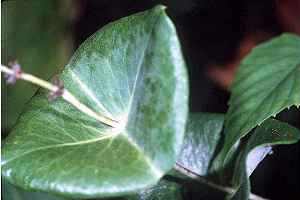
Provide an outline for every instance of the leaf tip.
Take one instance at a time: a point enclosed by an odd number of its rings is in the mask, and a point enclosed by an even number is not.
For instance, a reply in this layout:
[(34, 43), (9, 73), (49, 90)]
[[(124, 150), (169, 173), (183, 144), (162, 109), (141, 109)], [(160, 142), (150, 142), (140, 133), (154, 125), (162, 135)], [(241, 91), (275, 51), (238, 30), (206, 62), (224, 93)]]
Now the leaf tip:
[(154, 9), (158, 11), (162, 11), (166, 10), (167, 7), (164, 5), (158, 4), (160, 5), (155, 6)]

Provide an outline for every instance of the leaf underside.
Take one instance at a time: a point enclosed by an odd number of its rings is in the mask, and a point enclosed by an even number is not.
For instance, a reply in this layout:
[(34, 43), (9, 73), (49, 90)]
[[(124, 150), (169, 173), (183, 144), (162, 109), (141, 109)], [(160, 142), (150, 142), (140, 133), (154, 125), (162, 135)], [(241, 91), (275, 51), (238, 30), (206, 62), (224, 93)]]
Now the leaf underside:
[(154, 184), (168, 171), (172, 168), (182, 143), (187, 112), (187, 100), (188, 92), (186, 71), (175, 29), (169, 18), (165, 15), (163, 6), (158, 6), (153, 9), (130, 16), (109, 24), (86, 40), (79, 48), (59, 77), (64, 81), (64, 86), (82, 102), (93, 110), (119, 122), (119, 126), (115, 128), (107, 126), (79, 111), (67, 103), (60, 99), (54, 102), (48, 102), (44, 91), (39, 92), (31, 101), (12, 132), (6, 140), (2, 152), (2, 175), (10, 182), (23, 188), (52, 192), (70, 197), (83, 198), (114, 196), (118, 196), (131, 193)]
[(267, 119), (262, 125), (255, 129), (254, 133), (250, 137), (245, 146), (239, 154), (235, 163), (234, 173), (232, 183), (236, 190), (234, 193), (227, 197), (227, 199), (244, 200), (248, 200), (250, 191), (250, 182), (248, 177), (247, 168), (246, 164), (249, 164), (249, 154), (254, 151), (258, 148), (264, 147), (268, 147), (271, 145), (285, 144), (289, 144), (296, 143), (300, 138), (300, 132), (296, 128), (292, 127), (286, 123), (278, 121), (274, 119)]

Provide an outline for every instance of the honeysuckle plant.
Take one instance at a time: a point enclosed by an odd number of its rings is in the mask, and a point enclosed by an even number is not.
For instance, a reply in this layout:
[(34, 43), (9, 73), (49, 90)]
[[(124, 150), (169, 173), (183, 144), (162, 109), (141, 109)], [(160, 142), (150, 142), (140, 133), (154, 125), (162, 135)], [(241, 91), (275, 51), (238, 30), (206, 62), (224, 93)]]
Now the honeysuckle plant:
[(8, 200), (17, 198), (26, 199), (78, 199), (115, 197), (119, 199), (137, 200), (166, 199), (174, 200), (185, 199), (185, 193), (189, 190), (196, 190), (202, 199), (264, 199), (250, 192), (249, 177), (256, 167), (271, 150), (271, 145), (296, 143), (300, 137), (299, 130), (274, 118), (282, 109), (300, 105), (300, 38), (292, 34), (284, 34), (256, 47), (242, 62), (230, 91), (229, 111), (225, 114), (188, 112), (188, 79), (186, 67), (174, 25), (165, 12), (165, 6), (157, 6), (152, 9), (123, 18), (107, 25), (92, 35), (80, 46), (64, 69), (55, 76), (53, 83), (43, 80), (25, 72), (17, 62), (10, 63), (10, 67), (1, 64), (1, 69), (8, 83), (24, 80), (42, 87), (28, 103), (13, 129), (3, 143), (1, 163), (4, 184), (3, 197)]

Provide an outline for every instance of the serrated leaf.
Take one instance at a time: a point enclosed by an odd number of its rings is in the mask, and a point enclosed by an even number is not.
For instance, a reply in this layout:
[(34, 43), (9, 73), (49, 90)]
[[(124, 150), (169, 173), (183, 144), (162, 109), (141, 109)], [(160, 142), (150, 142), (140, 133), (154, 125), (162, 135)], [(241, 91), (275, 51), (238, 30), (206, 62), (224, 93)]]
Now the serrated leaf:
[(209, 172), (209, 168), (214, 156), (215, 156), (216, 150), (221, 138), (221, 133), (223, 126), (224, 118), (224, 114), (202, 113), (193, 113), (189, 115), (185, 136), (180, 155), (178, 158), (177, 163), (182, 167), (199, 175), (206, 176)]
[[(11, 1), (3, 2), (1, 6), (1, 63), (5, 64), (16, 59), (27, 71), (34, 74), (38, 74), (42, 78), (47, 79), (51, 77), (58, 67), (65, 65), (69, 57), (70, 45), (67, 40), (69, 36), (66, 30), (67, 24), (67, 19), (70, 13), (70, 9), (66, 9), (59, 0), (45, 1), (25, 0), (27, 1)], [(27, 83), (17, 81), (16, 86), (8, 86), (2, 78), (1, 92), (2, 96), (2, 107), (1, 111), (2, 117), (2, 133), (10, 131), (13, 125), (16, 123), (17, 119), (25, 105), (38, 89)], [(62, 13), (59, 8), (61, 8), (65, 11)]]
[(65, 87), (83, 103), (99, 113), (118, 121), (117, 127), (113, 128), (107, 126), (79, 111), (69, 104), (61, 100), (49, 103), (44, 92), (37, 94), (28, 105), (26, 111), (21, 117), (16, 126), (5, 142), (2, 154), (2, 175), (12, 183), (25, 188), (29, 188), (56, 193), (71, 197), (99, 197), (118, 196), (131, 193), (155, 184), (174, 164), (182, 143), (187, 112), (187, 100), (188, 92), (186, 71), (175, 29), (170, 20), (166, 15), (162, 6), (158, 6), (150, 10), (121, 19), (102, 28), (81, 45), (59, 77), (64, 81)]
[(231, 96), (229, 104), (229, 110), (226, 116), (225, 129), (226, 136), (224, 146), (220, 157), (224, 160), (231, 148), (240, 138), (244, 136), (256, 126), (268, 118), (275, 115), (284, 109), (294, 105), (300, 106), (300, 37), (290, 34), (283, 34), (283, 35), (256, 47), (243, 61), (238, 71), (231, 90)]
[(233, 179), (232, 183), (236, 190), (234, 194), (227, 199), (244, 200), (248, 200), (249, 196), (250, 188), (250, 183), (248, 178), (249, 174), (247, 171), (246, 163), (249, 163), (249, 154), (253, 151), (258, 148), (264, 147), (268, 147), (271, 145), (285, 144), (289, 144), (296, 143), (300, 138), (300, 132), (295, 128), (291, 126), (286, 123), (278, 121), (274, 119), (267, 119), (262, 125), (258, 127), (248, 140), (246, 145), (239, 154), (235, 165)]

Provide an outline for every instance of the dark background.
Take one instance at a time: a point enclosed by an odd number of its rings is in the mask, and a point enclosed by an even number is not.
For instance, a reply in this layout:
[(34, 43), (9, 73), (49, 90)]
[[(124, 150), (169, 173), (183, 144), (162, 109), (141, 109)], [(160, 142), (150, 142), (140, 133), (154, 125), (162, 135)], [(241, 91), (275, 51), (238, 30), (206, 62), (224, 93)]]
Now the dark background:
[[(75, 49), (88, 37), (107, 23), (128, 15), (151, 8), (159, 3), (168, 6), (167, 12), (175, 24), (179, 35), (188, 69), (190, 81), (190, 112), (211, 112), (224, 113), (228, 110), (227, 102), (230, 96), (228, 88), (234, 76), (234, 72), (239, 62), (252, 47), (283, 32), (292, 32), (300, 35), (300, 0), (294, 0), (183, 0), (170, 0), (166, 1), (148, 0), (78, 0), (71, 2), (69, 24), (67, 28), (69, 34), (73, 37), (71, 52)], [(260, 165), (252, 176), (252, 192), (261, 196), (271, 199), (300, 199), (300, 143), (292, 145), (275, 147), (274, 154), (267, 156), (264, 162)], [(300, 128), (300, 117), (299, 110), (293, 108), (280, 114), (278, 118)], [(2, 127), (2, 135), (6, 135), (11, 127)]]

